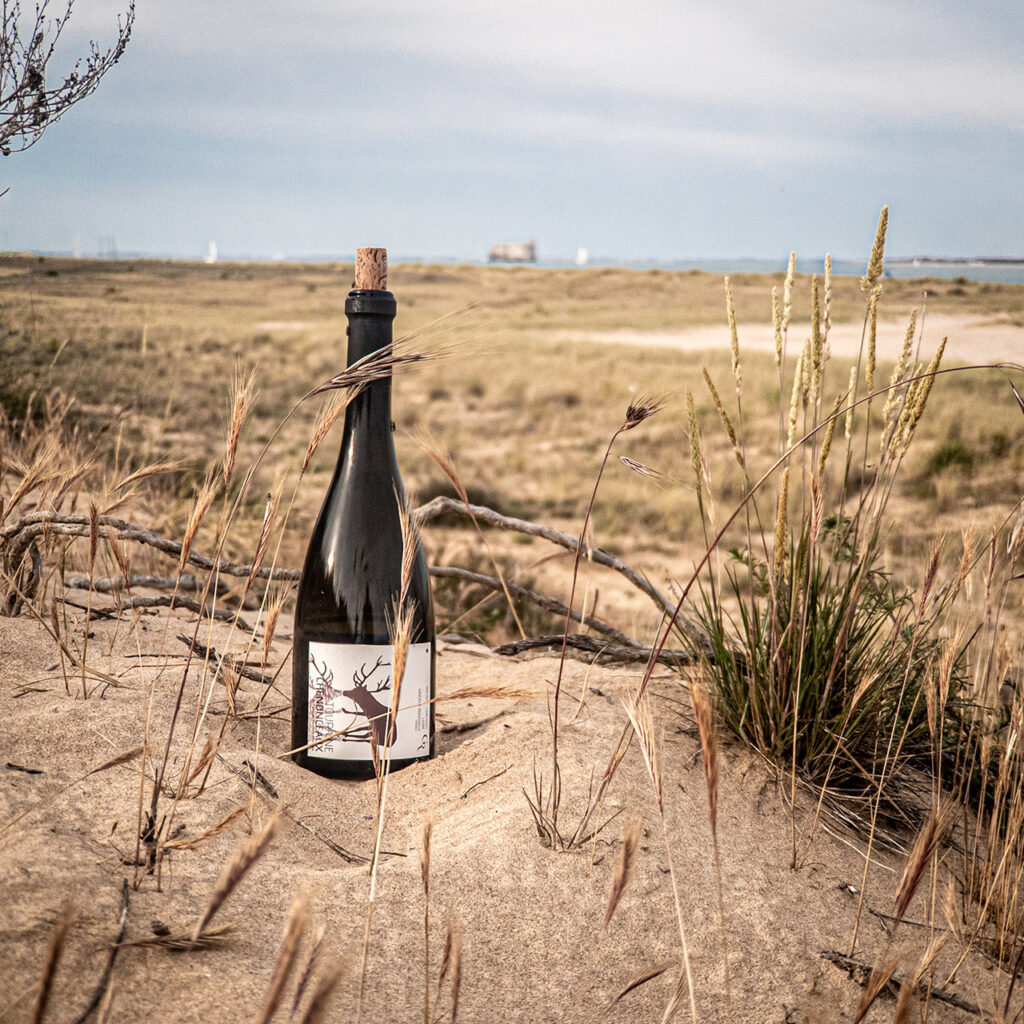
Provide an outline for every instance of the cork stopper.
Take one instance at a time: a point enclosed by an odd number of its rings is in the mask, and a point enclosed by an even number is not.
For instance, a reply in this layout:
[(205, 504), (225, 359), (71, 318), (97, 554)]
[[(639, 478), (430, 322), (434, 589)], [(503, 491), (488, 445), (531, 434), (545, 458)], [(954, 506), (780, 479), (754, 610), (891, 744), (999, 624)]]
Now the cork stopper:
[(387, 290), (387, 253), (386, 248), (376, 247), (356, 248), (355, 273), (355, 289), (360, 290)]

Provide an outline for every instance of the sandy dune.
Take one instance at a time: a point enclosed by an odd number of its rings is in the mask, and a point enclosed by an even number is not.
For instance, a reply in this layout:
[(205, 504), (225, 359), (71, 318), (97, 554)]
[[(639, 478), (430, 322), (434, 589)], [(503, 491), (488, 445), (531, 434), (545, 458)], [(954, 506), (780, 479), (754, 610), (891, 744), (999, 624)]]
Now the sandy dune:
[[(439, 707), (440, 755), (393, 776), (372, 929), (362, 1021), (412, 1023), (423, 1019), (423, 895), (417, 851), (424, 820), (433, 818), (430, 978), (436, 980), (446, 922), (456, 918), (464, 929), (460, 1021), (659, 1021), (679, 978), (679, 939), (668, 860), (676, 872), (694, 977), (699, 1021), (759, 1023), (851, 1020), (862, 990), (820, 953), (849, 950), (864, 865), (857, 836), (818, 829), (799, 870), (791, 870), (791, 820), (781, 788), (755, 757), (735, 747), (723, 753), (719, 822), (725, 930), (721, 930), (703, 771), (683, 688), (673, 674), (655, 680), (668, 821), (668, 852), (642, 759), (634, 743), (611, 789), (605, 813), (623, 812), (597, 839), (572, 852), (556, 853), (540, 844), (524, 795), (551, 756), (546, 699), (557, 669), (555, 659), (503, 660), (480, 648), (444, 647), (438, 662), (441, 697), (467, 684), (511, 685), (534, 695), (512, 700), (443, 701)], [(129, 879), (126, 940), (151, 939), (162, 921), (174, 931), (189, 930), (207, 904), (219, 873), (240, 843), (278, 807), (288, 811), (281, 833), (214, 919), (236, 925), (223, 947), (191, 952), (125, 947), (114, 962), (111, 1021), (229, 1022), (258, 1019), (291, 900), (301, 892), (328, 936), (324, 964), (346, 967), (329, 1021), (353, 1021), (370, 882), (365, 865), (346, 861), (336, 847), (364, 856), (371, 850), (375, 786), (323, 780), (276, 756), (288, 743), (285, 685), (270, 693), (270, 719), (230, 718), (206, 789), (180, 802), (174, 816), (182, 838), (195, 837), (239, 805), (248, 812), (229, 832), (167, 855), (159, 878), (133, 866), (140, 785), (148, 796), (154, 760), (134, 761), (88, 776), (87, 771), (144, 741), (148, 695), (153, 688), (150, 747), (162, 751), (183, 663), (177, 633), (193, 629), (186, 616), (144, 616), (135, 629), (94, 620), (89, 661), (118, 681), (81, 700), (79, 678), (65, 686), (51, 640), (35, 620), (0, 618), (0, 742), (7, 767), (0, 771), (0, 963), (0, 1020), (29, 1021), (58, 908), (69, 900), (75, 915), (56, 977), (48, 1020), (76, 1021), (101, 978), (122, 905), (122, 879)], [(638, 678), (635, 672), (570, 663), (566, 673), (568, 720), (562, 732), (563, 822), (575, 822), (593, 772), (601, 773), (625, 719), (621, 699)], [(883, 948), (902, 858), (882, 853), (870, 869), (856, 956), (870, 963)], [(642, 828), (636, 865), (621, 904), (605, 932), (602, 923), (626, 821)], [(963, 999), (986, 1005), (1005, 981), (972, 957), (950, 987)], [(187, 676), (184, 717), (172, 745), (172, 777), (181, 765), (201, 683), (194, 669)], [(902, 970), (912, 969), (927, 931), (907, 925), (898, 936)], [(217, 683), (199, 742), (224, 726), (224, 688)], [(250, 788), (231, 770), (255, 761), (276, 796)], [(664, 963), (666, 973), (607, 1007), (635, 974)], [(930, 1022), (971, 1020), (971, 1016), (932, 1000)], [(236, 697), (241, 710), (253, 706), (262, 687), (244, 679)], [(798, 795), (801, 846), (812, 818), (813, 800)], [(882, 1000), (867, 1020), (891, 1021), (894, 1003)], [(221, 650), (230, 642), (225, 626), (209, 638)], [(928, 908), (915, 901), (907, 919), (924, 920)], [(274, 664), (287, 657), (287, 640), (275, 643)], [(276, 1019), (285, 1021), (295, 978)], [(675, 1020), (690, 1019), (685, 997)]]
[[(1007, 362), (1024, 363), (1024, 328), (1005, 319), (981, 319), (936, 315), (926, 317), (918, 327), (922, 358), (929, 358), (943, 337), (948, 337), (944, 365), (986, 362)], [(727, 326), (700, 326), (677, 331), (646, 331), (624, 330), (597, 332), (578, 330), (556, 332), (558, 340), (583, 341), (671, 348), (687, 351), (701, 351), (729, 347), (729, 334)], [(833, 358), (855, 359), (860, 349), (863, 330), (861, 324), (838, 323), (831, 326), (829, 341)], [(880, 320), (878, 325), (877, 348), (879, 360), (895, 360), (903, 343), (908, 323), (891, 320)], [(741, 351), (775, 352), (775, 340), (771, 324), (751, 323), (737, 326)], [(811, 331), (810, 324), (793, 322), (789, 330), (789, 352), (795, 353)]]

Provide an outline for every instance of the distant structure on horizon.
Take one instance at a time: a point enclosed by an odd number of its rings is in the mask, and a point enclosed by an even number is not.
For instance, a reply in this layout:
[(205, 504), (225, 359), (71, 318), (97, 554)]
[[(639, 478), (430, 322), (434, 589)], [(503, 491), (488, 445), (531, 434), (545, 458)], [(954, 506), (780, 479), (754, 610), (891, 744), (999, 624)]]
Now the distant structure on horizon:
[(498, 243), (491, 246), (488, 255), (488, 263), (535, 263), (537, 259), (535, 242), (525, 243)]
[(208, 252), (205, 261), (208, 264), (213, 264), (217, 262), (218, 257), (218, 253), (216, 241), (210, 240), (208, 247)]

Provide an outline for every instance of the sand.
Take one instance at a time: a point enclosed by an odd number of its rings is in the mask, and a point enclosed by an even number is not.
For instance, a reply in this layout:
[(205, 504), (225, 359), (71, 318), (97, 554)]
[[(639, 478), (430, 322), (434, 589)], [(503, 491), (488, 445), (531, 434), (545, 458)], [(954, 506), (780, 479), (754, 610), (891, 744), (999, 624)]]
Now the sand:
[[(1007, 317), (971, 317), (942, 315), (927, 315), (918, 325), (918, 335), (923, 337), (921, 356), (929, 359), (943, 337), (949, 338), (944, 357), (944, 366), (1008, 361), (1020, 364), (1024, 357), (1024, 327)], [(675, 331), (641, 331), (635, 330), (593, 331), (575, 330), (558, 332), (559, 340), (582, 341), (636, 345), (692, 351), (719, 350), (729, 343), (728, 327), (703, 325)], [(832, 355), (837, 358), (856, 359), (861, 347), (863, 328), (861, 323), (835, 323), (831, 327), (828, 338)], [(877, 338), (878, 360), (896, 360), (908, 329), (907, 321), (879, 319)], [(738, 335), (742, 351), (775, 352), (775, 339), (771, 324), (759, 323), (738, 324)], [(810, 324), (795, 322), (789, 328), (789, 344), (798, 347), (811, 332)]]
[[(682, 683), (668, 672), (652, 683), (664, 776), (668, 850), (640, 752), (634, 742), (610, 790), (603, 813), (620, 815), (584, 848), (558, 853), (541, 844), (526, 802), (536, 771), (549, 775), (550, 741), (547, 701), (558, 667), (554, 657), (506, 660), (478, 647), (441, 644), (437, 687), (442, 698), (467, 685), (510, 685), (533, 695), (510, 700), (441, 700), (437, 758), (394, 774), (388, 791), (383, 861), (379, 867), (362, 1011), (355, 1010), (370, 883), (366, 865), (345, 860), (328, 841), (356, 854), (370, 854), (374, 824), (375, 784), (324, 780), (274, 756), (288, 748), (287, 686), (270, 691), (270, 718), (225, 718), (225, 689), (218, 683), (198, 739), (226, 730), (204, 792), (179, 801), (174, 820), (182, 838), (194, 837), (240, 805), (248, 809), (231, 831), (165, 857), (159, 876), (134, 867), (142, 762), (138, 760), (86, 776), (87, 771), (144, 742), (148, 708), (150, 749), (162, 752), (187, 650), (175, 634), (193, 631), (191, 616), (165, 612), (130, 622), (92, 621), (88, 663), (115, 681), (88, 680), (92, 695), (82, 700), (80, 676), (65, 683), (52, 639), (32, 617), (0, 618), (0, 906), (0, 1021), (29, 1021), (54, 921), (66, 900), (75, 914), (56, 975), (47, 1020), (77, 1021), (100, 981), (121, 914), (123, 878), (129, 880), (126, 940), (153, 938), (153, 921), (187, 932), (205, 908), (224, 864), (277, 807), (288, 810), (276, 839), (213, 920), (235, 925), (222, 947), (186, 952), (130, 947), (120, 949), (112, 973), (111, 1021), (231, 1022), (258, 1018), (289, 908), (297, 894), (307, 899), (311, 919), (304, 945), (318, 922), (324, 924), (329, 948), (320, 965), (346, 969), (327, 1020), (408, 1023), (424, 1020), (423, 890), (417, 853), (424, 822), (432, 819), (430, 977), (435, 986), (446, 923), (460, 922), (463, 945), (459, 1021), (659, 1021), (678, 982), (680, 942), (669, 859), (678, 883), (700, 1022), (851, 1021), (862, 989), (820, 953), (849, 952), (864, 868), (862, 837), (817, 828), (808, 847), (814, 800), (798, 792), (796, 817), (803, 864), (794, 871), (788, 786), (746, 749), (723, 749), (719, 820), (724, 930), (719, 921), (717, 888), (700, 751)], [(568, 662), (561, 754), (564, 823), (576, 821), (592, 777), (602, 771), (625, 720), (622, 699), (639, 678), (635, 671)], [(870, 866), (855, 956), (869, 964), (882, 949), (902, 857), (881, 852)], [(989, 1008), (1009, 977), (973, 954), (948, 987), (962, 998)], [(642, 828), (633, 876), (607, 930), (601, 925), (627, 822)], [(927, 932), (927, 883), (896, 936), (902, 970), (912, 970)], [(187, 675), (182, 716), (172, 746), (171, 777), (181, 768), (201, 680), (195, 668)], [(666, 973), (608, 1006), (633, 976), (667, 960)], [(277, 796), (251, 788), (231, 770), (255, 762)], [(235, 700), (242, 711), (255, 706), (262, 684), (243, 679)], [(928, 1021), (961, 1021), (973, 1016), (932, 1000)], [(286, 621), (271, 652), (273, 668), (288, 660)], [(239, 645), (220, 624), (205, 641), (222, 650)], [(895, 1003), (883, 998), (866, 1019), (891, 1021)], [(295, 982), (293, 977), (276, 1020), (286, 1020)], [(685, 996), (674, 1019), (690, 1019)], [(152, 759), (142, 786), (149, 800)], [(949, 968), (952, 943), (939, 962)], [(440, 1009), (450, 1011), (446, 986)]]

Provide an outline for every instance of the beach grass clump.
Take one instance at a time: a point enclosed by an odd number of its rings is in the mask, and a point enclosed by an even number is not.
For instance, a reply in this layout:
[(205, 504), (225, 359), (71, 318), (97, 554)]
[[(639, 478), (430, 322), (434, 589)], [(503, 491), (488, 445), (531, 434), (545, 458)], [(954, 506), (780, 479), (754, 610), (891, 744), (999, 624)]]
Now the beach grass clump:
[[(704, 377), (738, 465), (747, 473), (748, 497), (734, 513), (730, 556), (709, 557), (692, 605), (693, 618), (706, 643), (695, 643), (693, 630), (677, 630), (701, 662), (723, 724), (793, 776), (851, 807), (873, 828), (883, 823), (917, 826), (919, 817), (907, 809), (897, 779), (919, 764), (933, 765), (936, 747), (955, 746), (956, 719), (944, 711), (965, 701), (967, 678), (965, 646), (948, 633), (950, 608), (966, 582), (965, 557), (948, 572), (941, 544), (933, 545), (918, 589), (902, 583), (887, 566), (885, 546), (890, 527), (890, 499), (940, 369), (944, 340), (927, 360), (920, 358), (921, 340), (916, 311), (909, 318), (901, 351), (886, 384), (879, 379), (874, 332), (881, 292), (886, 215), (884, 210), (862, 287), (867, 294), (862, 350), (853, 367), (831, 368), (828, 348), (830, 273), (811, 279), (811, 331), (794, 356), (787, 355), (789, 326), (776, 295), (774, 304), (780, 391), (789, 400), (779, 408), (777, 450), (766, 473), (755, 481), (757, 458), (745, 445), (740, 358), (731, 316), (734, 388), (716, 388), (710, 374)], [(711, 552), (724, 536), (706, 471), (705, 441), (690, 401), (690, 452), (700, 513)], [(729, 404), (721, 397), (734, 389), (735, 397)]]

